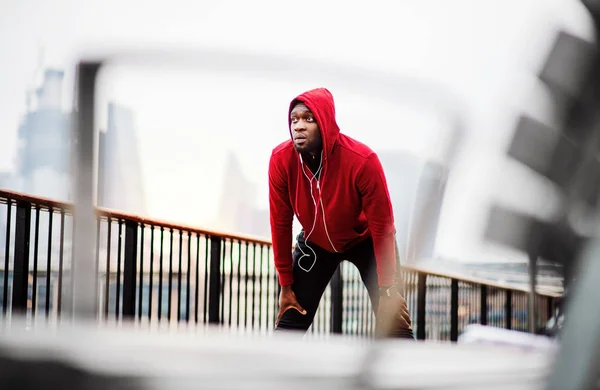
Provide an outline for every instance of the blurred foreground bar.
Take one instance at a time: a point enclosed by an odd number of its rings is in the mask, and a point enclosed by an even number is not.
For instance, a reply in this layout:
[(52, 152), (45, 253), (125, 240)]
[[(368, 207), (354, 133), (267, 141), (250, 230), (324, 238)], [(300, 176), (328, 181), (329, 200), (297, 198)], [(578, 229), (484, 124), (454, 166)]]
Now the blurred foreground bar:
[(562, 31), (557, 36), (547, 59), (539, 74), (539, 80), (547, 86), (556, 111), (554, 117), (561, 119), (551, 124), (544, 123), (527, 115), (522, 115), (518, 122), (513, 139), (507, 152), (508, 156), (556, 184), (557, 191), (564, 201), (556, 219), (545, 221), (500, 206), (492, 207), (486, 229), (485, 236), (488, 240), (520, 250), (529, 254), (532, 269), (539, 258), (561, 265), (565, 273), (565, 284), (569, 282), (575, 262), (581, 249), (592, 233), (581, 228), (587, 224), (582, 219), (598, 213), (597, 205), (600, 192), (600, 165), (598, 161), (599, 127), (597, 79), (599, 75), (597, 50), (594, 44)]
[(361, 376), (361, 363), (369, 351), (370, 343), (354, 341), (334, 335), (326, 339), (304, 339), (295, 335), (261, 336), (251, 337), (230, 334), (219, 328), (173, 332), (143, 329), (125, 322), (121, 327), (98, 327), (96, 323), (80, 321), (70, 325), (62, 324), (57, 331), (44, 327), (32, 331), (25, 329), (25, 321), (15, 317), (11, 326), (0, 330), (0, 381), (3, 389), (33, 390), (59, 388), (84, 390), (125, 389), (145, 390), (188, 389), (279, 389), (294, 390), (317, 389), (432, 389), (459, 388), (465, 390), (496, 389), (527, 390), (540, 389), (554, 354), (549, 348), (500, 347), (387, 340), (381, 343), (372, 370), (367, 377)]

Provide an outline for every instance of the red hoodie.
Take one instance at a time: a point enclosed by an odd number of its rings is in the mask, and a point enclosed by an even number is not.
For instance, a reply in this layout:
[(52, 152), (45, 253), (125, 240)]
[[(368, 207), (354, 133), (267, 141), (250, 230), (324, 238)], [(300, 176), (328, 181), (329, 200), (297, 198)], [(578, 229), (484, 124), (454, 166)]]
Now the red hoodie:
[[(393, 210), (383, 169), (377, 155), (367, 146), (341, 133), (336, 121), (333, 96), (327, 89), (319, 88), (300, 95), (291, 102), (288, 114), (288, 126), (291, 138), (291, 124), (289, 116), (295, 102), (301, 101), (312, 111), (321, 132), (323, 145), (322, 170), (319, 183), (315, 180), (310, 183), (308, 178), (303, 174), (300, 156), (295, 150), (291, 139), (277, 146), (272, 153), (269, 166), (269, 185), (270, 217), (275, 264), (279, 275), (281, 286), (293, 285), (292, 234), (292, 224), (294, 213), (303, 227), (305, 238), (314, 225), (309, 241), (330, 252), (343, 252), (372, 236), (377, 264), (378, 283), (381, 287), (393, 284), (396, 264)], [(318, 211), (311, 195), (311, 184)], [(306, 173), (311, 171), (305, 165)]]

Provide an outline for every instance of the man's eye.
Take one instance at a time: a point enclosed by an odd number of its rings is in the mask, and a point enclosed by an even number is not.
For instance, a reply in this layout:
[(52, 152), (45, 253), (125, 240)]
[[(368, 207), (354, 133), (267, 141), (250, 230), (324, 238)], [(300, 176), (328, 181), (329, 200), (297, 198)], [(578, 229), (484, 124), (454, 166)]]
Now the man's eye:
[(296, 118), (291, 118), (291, 122), (294, 123), (295, 123), (299, 120)]
[(309, 122), (312, 122), (314, 120), (313, 117), (308, 117), (305, 119)]

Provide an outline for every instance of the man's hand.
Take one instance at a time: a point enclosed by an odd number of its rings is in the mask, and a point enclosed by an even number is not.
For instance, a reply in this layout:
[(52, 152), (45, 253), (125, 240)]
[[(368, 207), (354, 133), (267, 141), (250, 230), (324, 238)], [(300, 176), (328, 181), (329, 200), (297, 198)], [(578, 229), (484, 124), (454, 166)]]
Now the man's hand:
[(390, 296), (381, 296), (379, 299), (378, 311), (376, 319), (376, 335), (379, 337), (386, 337), (407, 338), (414, 339), (411, 320), (406, 301), (398, 292)]
[(298, 302), (295, 294), (290, 286), (281, 287), (281, 291), (279, 299), (279, 310), (276, 322), (276, 327), (279, 323), (279, 322), (286, 311), (290, 309), (294, 309), (301, 313), (302, 315), (306, 315), (306, 311)]

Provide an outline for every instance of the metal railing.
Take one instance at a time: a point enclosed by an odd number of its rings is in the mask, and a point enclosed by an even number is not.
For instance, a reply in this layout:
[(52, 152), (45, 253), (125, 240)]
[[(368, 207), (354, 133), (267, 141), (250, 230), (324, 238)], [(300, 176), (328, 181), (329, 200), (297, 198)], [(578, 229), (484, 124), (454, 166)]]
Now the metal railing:
[[(272, 331), (277, 311), (279, 286), (269, 241), (252, 237), (215, 232), (98, 208), (97, 213), (96, 262), (98, 269), (97, 291), (99, 299), (98, 317), (105, 321), (133, 320), (140, 325), (164, 325), (171, 326), (216, 324), (245, 332), (267, 333)], [(57, 320), (61, 314), (62, 298), (67, 287), (71, 268), (72, 204), (0, 190), (0, 280), (0, 301), (3, 316), (19, 313), (32, 320), (46, 319)], [(436, 272), (413, 266), (402, 266), (402, 272), (407, 300), (418, 339), (448, 340), (455, 341), (465, 326), (472, 322), (527, 331), (527, 290)], [(309, 335), (320, 337), (333, 332), (356, 337), (372, 335), (375, 322), (367, 292), (356, 269), (349, 262), (344, 262), (326, 289)], [(558, 294), (538, 293), (536, 297), (537, 326), (543, 326), (553, 311)]]

